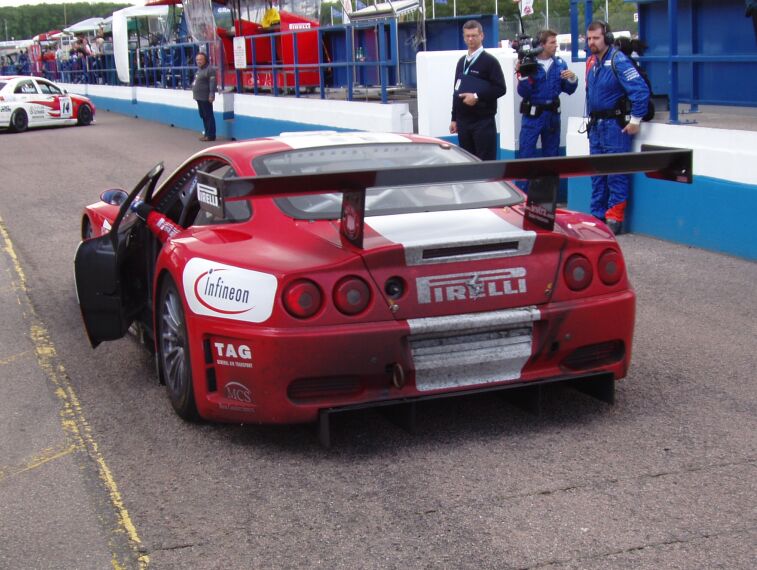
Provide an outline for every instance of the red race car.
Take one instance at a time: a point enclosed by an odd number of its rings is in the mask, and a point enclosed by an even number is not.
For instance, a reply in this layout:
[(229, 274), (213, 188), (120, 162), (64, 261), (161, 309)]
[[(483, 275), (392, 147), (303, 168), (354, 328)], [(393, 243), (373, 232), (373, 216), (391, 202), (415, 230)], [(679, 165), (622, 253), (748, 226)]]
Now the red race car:
[[(419, 399), (580, 379), (581, 385), (611, 400), (615, 381), (625, 376), (630, 362), (635, 300), (616, 239), (603, 223), (588, 215), (554, 208), (558, 177), (613, 172), (654, 171), (656, 176), (685, 182), (690, 179), (691, 150), (662, 150), (620, 155), (484, 162), (443, 141), (412, 135), (364, 133), (297, 133), (215, 146), (194, 155), (158, 186), (162, 165), (157, 166), (130, 192), (107, 190), (99, 202), (86, 208), (75, 266), (78, 299), (92, 346), (124, 336), (130, 327), (156, 351), (159, 376), (177, 413), (183, 418), (250, 423), (320, 422), (325, 440), (331, 412), (391, 404), (415, 404)], [(530, 179), (529, 197), (505, 180)]]

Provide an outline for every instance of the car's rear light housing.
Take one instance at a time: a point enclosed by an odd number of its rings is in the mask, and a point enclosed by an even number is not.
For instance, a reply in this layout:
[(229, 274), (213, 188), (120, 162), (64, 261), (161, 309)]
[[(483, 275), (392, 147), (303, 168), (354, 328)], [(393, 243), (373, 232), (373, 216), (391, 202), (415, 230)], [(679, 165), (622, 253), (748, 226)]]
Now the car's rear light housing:
[(358, 376), (331, 376), (329, 377), (302, 378), (292, 381), (287, 390), (287, 394), (290, 400), (296, 403), (304, 403), (310, 401), (321, 400), (354, 395), (360, 393), (363, 387)]
[(323, 296), (321, 290), (315, 282), (305, 279), (301, 279), (288, 284), (284, 289), (282, 295), (282, 301), (287, 312), (291, 315), (297, 318), (304, 319), (314, 316), (321, 308), (323, 304)]
[(622, 256), (617, 250), (611, 249), (607, 249), (600, 255), (597, 266), (599, 279), (606, 285), (611, 286), (617, 284), (622, 277), (625, 271), (624, 261)]
[(587, 257), (579, 254), (574, 254), (569, 257), (566, 262), (564, 268), (564, 278), (569, 288), (573, 291), (581, 291), (585, 289), (591, 284), (593, 277), (593, 268), (591, 263)]
[(352, 316), (363, 312), (369, 306), (372, 296), (370, 286), (362, 279), (355, 276), (348, 276), (338, 281), (335, 286), (333, 292), (333, 301), (338, 310), (344, 314)]
[(576, 349), (567, 356), (562, 362), (563, 368), (576, 371), (592, 369), (597, 367), (610, 365), (621, 361), (625, 356), (625, 345), (623, 341), (619, 340), (611, 341), (584, 346)]

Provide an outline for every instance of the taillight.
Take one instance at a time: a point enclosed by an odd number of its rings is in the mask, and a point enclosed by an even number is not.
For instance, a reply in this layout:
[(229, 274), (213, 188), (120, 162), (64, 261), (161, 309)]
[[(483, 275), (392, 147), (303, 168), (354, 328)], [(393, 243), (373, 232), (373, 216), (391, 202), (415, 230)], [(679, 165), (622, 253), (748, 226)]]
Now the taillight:
[(592, 280), (593, 276), (593, 270), (590, 261), (582, 255), (574, 254), (566, 262), (564, 270), (564, 277), (569, 288), (574, 291), (580, 291), (588, 287)]
[(371, 290), (367, 283), (359, 277), (351, 276), (342, 279), (335, 285), (333, 293), (334, 302), (338, 310), (347, 315), (355, 315), (365, 310), (371, 299)]
[(322, 305), (322, 295), (318, 286), (312, 281), (303, 279), (292, 282), (284, 289), (282, 296), (283, 303), (287, 311), (292, 315), (298, 318), (307, 318), (316, 314)]
[(601, 281), (607, 285), (614, 285), (619, 282), (624, 272), (624, 265), (623, 258), (617, 250), (608, 249), (601, 254), (598, 263), (598, 274)]

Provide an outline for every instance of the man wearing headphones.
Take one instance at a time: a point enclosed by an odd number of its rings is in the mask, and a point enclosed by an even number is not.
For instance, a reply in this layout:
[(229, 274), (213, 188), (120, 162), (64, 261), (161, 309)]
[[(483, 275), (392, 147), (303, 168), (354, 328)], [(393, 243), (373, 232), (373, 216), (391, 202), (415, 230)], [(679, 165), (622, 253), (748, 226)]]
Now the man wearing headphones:
[[(640, 131), (640, 123), (647, 111), (650, 92), (646, 83), (628, 58), (619, 50), (613, 47), (613, 37), (607, 24), (600, 21), (594, 21), (588, 26), (586, 40), (594, 62), (587, 71), (587, 111), (589, 115), (588, 130), (591, 154), (601, 154), (630, 152), (632, 145), (632, 137)], [(591, 214), (605, 222), (615, 234), (621, 234), (630, 187), (630, 174), (592, 176)]]
[(517, 90), (522, 99), (520, 110), (522, 116), (521, 129), (519, 137), (519, 158), (529, 158), (536, 156), (537, 139), (541, 138), (542, 157), (558, 156), (561, 130), (560, 109), (560, 92), (571, 94), (577, 89), (577, 75), (568, 69), (564, 59), (554, 56), (558, 48), (556, 31), (547, 29), (539, 33), (538, 40), (543, 49), (537, 56), (538, 68), (529, 76), (520, 74), (520, 62), (516, 62), (516, 69), (519, 73)]

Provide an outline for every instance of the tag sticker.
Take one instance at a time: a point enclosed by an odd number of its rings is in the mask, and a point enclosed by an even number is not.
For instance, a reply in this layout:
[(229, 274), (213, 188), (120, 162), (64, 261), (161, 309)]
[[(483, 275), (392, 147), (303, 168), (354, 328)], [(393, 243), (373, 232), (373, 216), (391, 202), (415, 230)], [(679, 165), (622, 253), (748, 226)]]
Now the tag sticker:
[(459, 78), (458, 78), (455, 84), (454, 89), (456, 91), (458, 91), (460, 87), (461, 83), (461, 79)]

